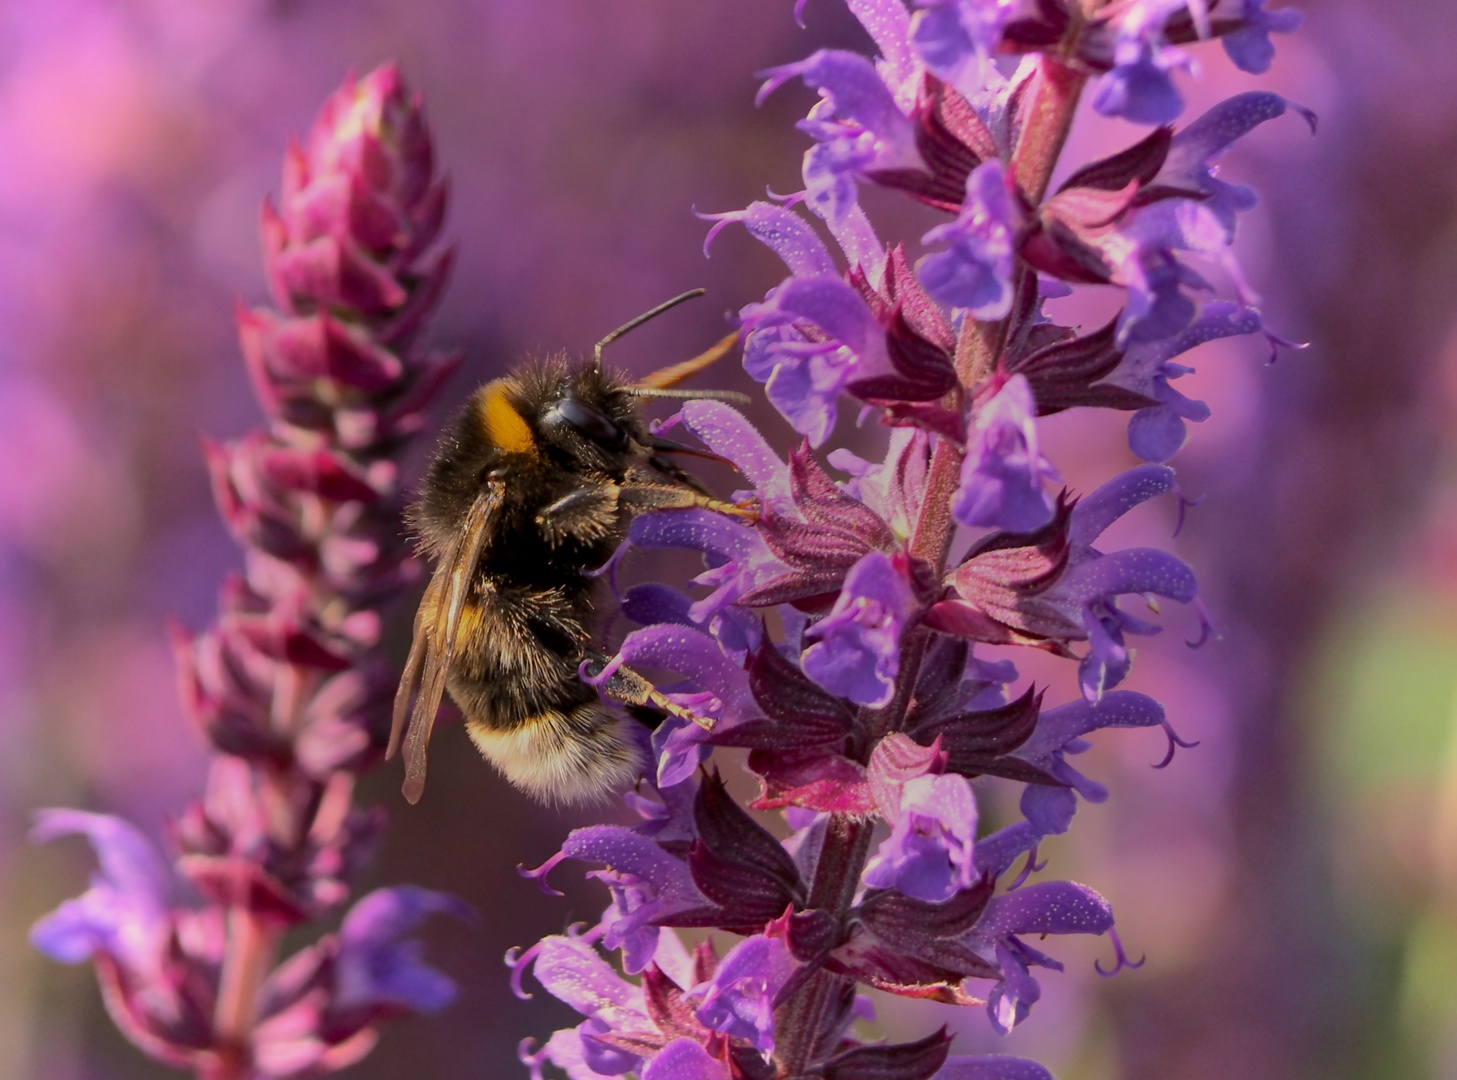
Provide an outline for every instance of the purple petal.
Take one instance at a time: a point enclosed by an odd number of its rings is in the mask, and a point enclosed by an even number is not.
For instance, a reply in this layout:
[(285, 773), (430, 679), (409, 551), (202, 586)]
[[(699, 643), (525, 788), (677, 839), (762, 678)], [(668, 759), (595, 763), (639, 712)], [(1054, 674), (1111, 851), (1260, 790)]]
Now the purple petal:
[(831, 693), (863, 705), (882, 706), (890, 700), (899, 668), (899, 643), (904, 626), (917, 609), (916, 598), (903, 572), (881, 552), (873, 551), (861, 557), (850, 570), (831, 613), (807, 631), (806, 636), (818, 640), (802, 654), (801, 663), (805, 674)]
[(1060, 835), (1068, 831), (1076, 811), (1076, 797), (1071, 789), (1044, 785), (1026, 785), (1020, 803), (1020, 807), (1026, 819), (1044, 835)]
[(616, 1076), (623, 1075), (639, 1067), (642, 1061), (641, 1057), (622, 1050), (593, 1036), (612, 1033), (613, 1029), (607, 1021), (593, 1015), (576, 1028), (580, 1041), (582, 1062), (593, 1075)]
[(796, 75), (820, 91), (823, 101), (800, 126), (820, 142), (805, 155), (804, 175), (807, 199), (826, 220), (839, 221), (855, 206), (856, 192), (853, 178), (870, 170), (918, 167), (923, 165), (915, 145), (914, 127), (870, 60), (861, 55), (838, 50), (820, 50), (807, 59), (761, 73), (767, 77), (757, 100)]
[(642, 1080), (729, 1080), (729, 1070), (723, 1063), (713, 1059), (699, 1043), (687, 1038), (678, 1038), (669, 1043), (647, 1064), (642, 1073)]
[(765, 71), (766, 81), (760, 91), (760, 98), (789, 79), (799, 77), (829, 101), (838, 119), (851, 121), (891, 144), (890, 148), (914, 145), (913, 129), (909, 118), (903, 113), (872, 62), (861, 54), (840, 50), (821, 49), (804, 60)]
[(1270, 32), (1291, 32), (1303, 23), (1302, 13), (1292, 9), (1284, 9), (1274, 12), (1264, 12), (1264, 0), (1245, 0), (1244, 18), (1248, 21), (1245, 26), (1222, 37), (1222, 43), (1231, 60), (1243, 71), (1253, 74), (1264, 74), (1272, 64), (1275, 50), (1269, 36)]
[(1052, 762), (1051, 756), (1072, 741), (1095, 730), (1108, 727), (1144, 727), (1161, 725), (1165, 719), (1165, 710), (1157, 701), (1145, 695), (1129, 691), (1107, 693), (1097, 702), (1079, 700), (1042, 712), (1032, 738), (1018, 751), (1018, 756), (1045, 767)]
[(949, 307), (967, 309), (977, 320), (996, 320), (1006, 317), (1011, 305), (1015, 216), (1002, 163), (994, 159), (981, 164), (967, 176), (965, 204), (955, 222), (935, 227), (924, 235), (923, 244), (946, 243), (948, 250), (923, 257), (917, 265), (917, 275), (929, 294)]
[(584, 1015), (590, 1016), (616, 1008), (643, 1012), (642, 990), (619, 976), (592, 945), (580, 939), (555, 935), (544, 939), (533, 968), (534, 975), (546, 990)]
[(708, 401), (691, 401), (684, 404), (682, 412), (684, 423), (712, 451), (731, 461), (750, 482), (763, 502), (775, 507), (792, 505), (788, 467), (748, 419), (726, 404)]
[(1263, 326), (1258, 310), (1222, 301), (1206, 303), (1195, 320), (1174, 335), (1150, 341), (1137, 342), (1129, 346), (1118, 366), (1106, 381), (1148, 396), (1156, 395), (1156, 378), (1162, 374), (1168, 361), (1210, 340), (1259, 332)]
[(994, 50), (1001, 37), (1002, 27), (1011, 9), (1007, 3), (979, 0), (916, 0), (920, 9), (913, 15), (911, 27), (911, 44), (917, 55), (929, 70), (940, 78), (955, 85), (962, 85)]
[(774, 1050), (774, 1007), (776, 998), (797, 966), (783, 938), (757, 935), (738, 943), (722, 960), (709, 982), (694, 989), (689, 997), (702, 1000), (694, 1014), (701, 1023), (732, 1038), (743, 1038), (764, 1054)]
[(1031, 533), (1051, 522), (1056, 504), (1046, 488), (1046, 482), (1059, 480), (1057, 471), (1039, 451), (1035, 418), (1035, 403), (1030, 385), (1024, 376), (1018, 375), (1008, 379), (995, 396), (978, 408), (976, 419), (978, 433), (963, 462), (959, 486), (952, 509), (957, 521), (972, 527), (998, 528), (1013, 533)]
[(1183, 561), (1166, 552), (1151, 548), (1136, 548), (1122, 550), (1082, 564), (1072, 569), (1058, 588), (1059, 593), (1083, 604), (1120, 595), (1150, 593), (1183, 603), (1191, 602), (1197, 594), (1197, 582), (1191, 570)]
[(87, 836), (101, 864), (86, 893), (61, 905), (57, 910), (36, 923), (31, 932), (32, 943), (45, 954), (65, 963), (82, 962), (101, 950), (135, 967), (149, 967), (158, 958), (170, 925), (167, 898), (169, 876), (165, 863), (149, 839), (131, 824), (117, 817), (64, 809), (40, 810), (31, 837), (39, 843), (74, 833)]
[(976, 844), (974, 865), (978, 874), (989, 874), (996, 879), (1007, 871), (1020, 856), (1034, 849), (1045, 834), (1028, 821), (1019, 821), (983, 838)]
[(994, 949), (997, 962), (1003, 973), (1003, 980), (994, 986), (988, 996), (986, 1008), (994, 1029), (1004, 1035), (1028, 1016), (1032, 1007), (1040, 998), (1040, 984), (1030, 973), (1027, 964), (1004, 942), (998, 942)]
[(796, 432), (805, 436), (813, 447), (822, 446), (837, 422), (837, 400), (858, 366), (857, 359), (841, 350), (830, 353), (817, 350), (803, 356), (781, 355), (780, 362), (766, 384), (766, 396)]
[(1187, 427), (1183, 418), (1176, 409), (1161, 405), (1139, 410), (1130, 417), (1128, 428), (1128, 446), (1140, 458), (1146, 461), (1160, 463), (1169, 461), (1183, 446), (1187, 438)]
[(423, 1012), (439, 1011), (455, 999), (455, 982), (420, 960), (421, 944), (404, 936), (417, 928), (430, 914), (445, 913), (468, 919), (471, 909), (455, 897), (410, 885), (377, 890), (358, 900), (344, 918), (339, 935), (340, 946), (335, 969), (337, 1005), (392, 1004)]
[(1188, 57), (1183, 51), (1145, 39), (1120, 42), (1115, 51), (1115, 68), (1099, 79), (1093, 102), (1095, 110), (1104, 115), (1122, 117), (1132, 122), (1156, 125), (1171, 123), (1183, 112), (1183, 99), (1171, 80), (1173, 70), (1188, 67)]
[(715, 222), (710, 230), (704, 244), (705, 255), (717, 234), (729, 223), (742, 223), (753, 237), (777, 253), (794, 275), (801, 276), (836, 273), (835, 264), (826, 246), (807, 221), (786, 207), (757, 200), (743, 210), (699, 216)]
[(1033, 1061), (1005, 1055), (951, 1056), (931, 1080), (1054, 1080), (1053, 1076), (1047, 1069)]
[(1094, 890), (1076, 883), (1061, 881), (1029, 885), (1015, 892), (992, 898), (972, 932), (976, 938), (992, 941), (1010, 935), (1057, 934), (1079, 933), (1101, 935), (1114, 925), (1112, 907)]
[(863, 360), (873, 362), (885, 359), (884, 333), (861, 295), (841, 278), (833, 275), (790, 278), (777, 288), (760, 308), (766, 313), (777, 313), (792, 320), (804, 319), (820, 327), (828, 336), (848, 348)]
[(654, 841), (622, 826), (601, 825), (572, 830), (562, 848), (564, 856), (582, 861), (602, 863), (618, 874), (629, 875), (650, 883), (661, 894), (676, 899), (693, 900), (698, 894), (685, 863), (669, 855)]
[(710, 636), (692, 628), (668, 624), (633, 631), (624, 638), (617, 655), (623, 663), (676, 671), (688, 676), (700, 687), (711, 692), (715, 700), (707, 700), (694, 707), (703, 714), (731, 722), (746, 718), (760, 718), (762, 714), (754, 701), (746, 672), (730, 660)]
[(1162, 466), (1147, 465), (1131, 469), (1104, 484), (1082, 500), (1072, 511), (1068, 537), (1074, 545), (1089, 546), (1113, 523), (1138, 505), (1160, 495), (1176, 490), (1177, 478), (1173, 470)]
[(847, 0), (847, 5), (871, 37), (883, 57), (893, 80), (899, 85), (917, 74), (917, 65), (909, 43), (911, 17), (902, 0)]
[(873, 888), (894, 888), (906, 895), (933, 903), (945, 902), (976, 880), (973, 853), (978, 811), (969, 781), (959, 774), (949, 773), (940, 775), (916, 777), (903, 785), (900, 805), (890, 836), (883, 842), (864, 870), (862, 881)]
[(878, 284), (882, 276), (886, 256), (885, 249), (863, 209), (857, 205), (848, 212), (837, 218), (833, 217), (827, 220), (827, 224), (846, 258), (850, 268), (861, 267), (873, 284)]
[(1240, 185), (1232, 185), (1216, 179), (1211, 166), (1234, 142), (1265, 122), (1280, 117), (1290, 108), (1297, 109), (1314, 131), (1315, 117), (1310, 111), (1293, 105), (1280, 96), (1270, 92), (1250, 91), (1232, 97), (1215, 105), (1177, 134), (1172, 141), (1168, 156), (1153, 183), (1205, 192), (1208, 197), (1204, 203), (1224, 227), (1227, 239), (1233, 235), (1236, 211), (1247, 211), (1257, 203), (1253, 190)]

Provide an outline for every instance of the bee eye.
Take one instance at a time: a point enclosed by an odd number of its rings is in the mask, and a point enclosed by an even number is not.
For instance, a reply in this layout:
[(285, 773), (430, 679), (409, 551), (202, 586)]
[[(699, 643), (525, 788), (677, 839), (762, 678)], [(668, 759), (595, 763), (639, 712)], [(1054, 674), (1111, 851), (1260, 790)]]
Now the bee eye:
[(612, 420), (571, 397), (567, 397), (558, 404), (557, 410), (566, 421), (583, 434), (595, 441), (610, 445), (623, 445), (626, 440), (626, 433)]

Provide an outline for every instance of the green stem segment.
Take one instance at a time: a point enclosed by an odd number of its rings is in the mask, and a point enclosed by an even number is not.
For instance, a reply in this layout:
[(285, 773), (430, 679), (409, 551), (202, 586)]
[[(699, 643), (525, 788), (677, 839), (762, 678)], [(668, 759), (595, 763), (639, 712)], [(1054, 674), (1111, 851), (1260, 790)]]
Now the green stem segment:
[[(1044, 199), (1056, 163), (1066, 142), (1087, 76), (1051, 56), (1043, 58), (1028, 90), (1021, 138), (1012, 153), (1011, 170), (1016, 182), (1035, 205)], [(817, 1045), (831, 1011), (846, 990), (847, 977), (821, 970), (778, 1010), (776, 1056), (777, 1076), (783, 1080), (805, 1075), (832, 1047)], [(811, 886), (809, 907), (824, 909), (843, 924), (851, 908), (870, 850), (874, 821), (837, 814), (831, 818)], [(963, 450), (949, 440), (939, 440), (933, 453), (925, 498), (909, 546), (911, 555), (943, 571), (956, 526), (949, 511), (959, 479)], [(1006, 321), (978, 323), (968, 319), (957, 344), (956, 369), (965, 395), (995, 370), (1006, 338)], [(911, 704), (911, 694), (928, 640), (927, 633), (911, 631), (904, 642), (896, 698), (882, 710), (862, 710), (861, 722), (871, 735), (864, 756), (883, 734), (899, 729)]]

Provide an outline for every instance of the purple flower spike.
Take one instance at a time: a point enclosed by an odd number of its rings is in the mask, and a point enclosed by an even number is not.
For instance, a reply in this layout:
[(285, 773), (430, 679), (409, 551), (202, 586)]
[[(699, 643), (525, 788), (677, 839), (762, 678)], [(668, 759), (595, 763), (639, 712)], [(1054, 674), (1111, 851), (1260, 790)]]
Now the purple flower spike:
[(879, 707), (891, 701), (899, 668), (900, 636), (919, 606), (905, 569), (877, 550), (862, 556), (850, 570), (830, 615), (806, 631), (806, 636), (817, 640), (801, 656), (804, 673), (831, 693), (864, 705)]
[(31, 835), (38, 843), (77, 833), (88, 837), (100, 862), (100, 872), (92, 878), (89, 889), (79, 897), (65, 902), (54, 912), (37, 922), (30, 933), (33, 945), (53, 958), (65, 963), (80, 963), (102, 952), (130, 968), (151, 971), (157, 967), (171, 927), (167, 898), (170, 876), (156, 848), (139, 830), (120, 818), (71, 810), (41, 810)]
[(692, 991), (689, 998), (702, 1000), (694, 1014), (705, 1026), (735, 1038), (745, 1039), (759, 1052), (772, 1053), (775, 1045), (774, 1010), (776, 999), (798, 966), (783, 938), (757, 935), (740, 942), (721, 961), (711, 980)]
[(1061, 477), (1039, 450), (1035, 423), (1036, 405), (1027, 378), (1020, 375), (1008, 379), (994, 397), (982, 404), (976, 414), (977, 436), (963, 463), (960, 483), (953, 506), (954, 518), (967, 526), (1003, 529), (1013, 533), (1032, 533), (1051, 522), (1056, 505), (1045, 484), (1059, 481)]
[(946, 243), (948, 250), (924, 257), (917, 266), (917, 273), (929, 294), (951, 307), (965, 309), (977, 320), (997, 320), (1006, 317), (1011, 307), (1014, 240), (1016, 217), (1001, 161), (993, 160), (981, 164), (967, 176), (965, 201), (956, 222), (935, 227), (924, 235), (923, 244)]
[(421, 942), (407, 937), (431, 914), (444, 913), (463, 919), (471, 917), (471, 908), (452, 896), (417, 887), (401, 886), (377, 890), (360, 899), (344, 918), (339, 935), (339, 950), (337, 954), (335, 1004), (340, 1008), (392, 1006), (415, 1012), (436, 1012), (450, 1004), (457, 994), (454, 981), (420, 960)]

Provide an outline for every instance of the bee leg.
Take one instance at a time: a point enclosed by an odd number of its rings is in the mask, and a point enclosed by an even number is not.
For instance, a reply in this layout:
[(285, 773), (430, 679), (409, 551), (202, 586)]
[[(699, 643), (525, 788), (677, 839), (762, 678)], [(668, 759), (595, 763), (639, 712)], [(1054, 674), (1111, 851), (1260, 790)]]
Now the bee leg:
[(711, 498), (689, 488), (680, 486), (629, 481), (620, 488), (619, 505), (636, 512), (697, 507), (754, 521), (758, 520), (760, 514), (757, 504), (737, 504)]
[[(716, 722), (714, 718), (699, 715), (673, 701), (654, 686), (649, 680), (626, 666), (619, 666), (600, 689), (607, 696), (626, 705), (641, 709), (650, 707), (672, 716), (691, 721), (708, 730), (712, 730)], [(600, 671), (603, 661), (595, 658), (592, 667)]]
[(555, 547), (570, 539), (591, 543), (601, 539), (609, 534), (616, 525), (618, 518), (620, 488), (610, 481), (594, 482), (589, 481), (542, 509), (536, 516), (536, 523), (549, 545)]

